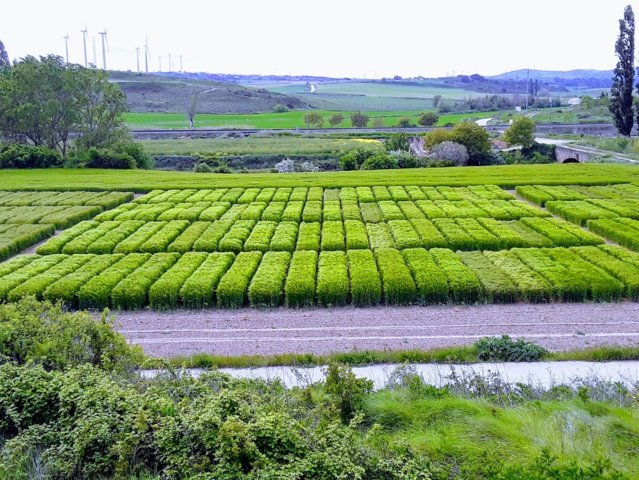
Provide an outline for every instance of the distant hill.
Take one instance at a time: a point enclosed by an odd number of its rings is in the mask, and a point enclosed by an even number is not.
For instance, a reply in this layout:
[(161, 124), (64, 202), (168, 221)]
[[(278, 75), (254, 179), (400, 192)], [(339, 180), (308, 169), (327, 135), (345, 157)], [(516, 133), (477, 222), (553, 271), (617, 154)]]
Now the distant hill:
[(185, 112), (194, 92), (203, 92), (198, 96), (197, 113), (250, 113), (271, 112), (276, 104), (286, 105), (290, 109), (308, 108), (298, 97), (268, 91), (264, 89), (241, 86), (236, 84), (210, 80), (206, 78), (192, 78), (182, 74), (138, 74), (130, 72), (111, 72), (111, 81), (117, 83), (126, 95), (130, 111), (134, 112), (179, 113)]
[[(538, 70), (530, 69), (530, 77), (542, 80), (553, 80), (557, 79), (568, 80), (591, 79), (611, 81), (613, 70), (605, 70), (583, 69), (564, 71)], [(521, 79), (527, 77), (528, 73), (528, 69), (520, 69), (493, 76), (488, 78), (503, 80), (511, 80), (517, 78)]]

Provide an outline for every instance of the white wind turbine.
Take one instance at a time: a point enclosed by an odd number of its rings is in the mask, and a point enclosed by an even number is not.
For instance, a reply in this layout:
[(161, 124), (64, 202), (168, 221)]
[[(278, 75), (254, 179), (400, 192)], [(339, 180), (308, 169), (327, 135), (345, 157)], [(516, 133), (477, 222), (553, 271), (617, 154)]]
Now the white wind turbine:
[(83, 38), (84, 59), (84, 64), (85, 68), (88, 67), (87, 50), (87, 38), (88, 30), (85, 24), (85, 28), (81, 30), (81, 31)]
[(108, 48), (108, 41), (107, 34), (108, 32), (105, 28), (103, 32), (99, 32), (97, 33), (101, 36), (102, 48), (103, 69), (106, 71), (107, 67), (106, 66), (106, 55), (105, 42), (106, 44), (106, 48)]

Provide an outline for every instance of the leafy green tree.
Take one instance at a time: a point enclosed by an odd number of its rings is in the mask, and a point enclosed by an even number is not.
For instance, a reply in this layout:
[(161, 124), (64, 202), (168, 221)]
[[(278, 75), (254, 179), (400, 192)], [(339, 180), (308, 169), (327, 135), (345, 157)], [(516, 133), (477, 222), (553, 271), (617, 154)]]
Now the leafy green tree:
[(536, 124), (531, 118), (521, 116), (515, 119), (510, 127), (504, 132), (503, 139), (510, 145), (521, 145), (524, 149), (528, 149), (532, 147), (535, 141), (535, 136)]
[(632, 130), (634, 119), (633, 99), (634, 77), (635, 22), (632, 8), (629, 4), (625, 9), (623, 19), (619, 19), (619, 35), (614, 49), (618, 59), (613, 75), (611, 91), (611, 104), (609, 108), (619, 134), (629, 136)]
[(39, 59), (29, 56), (18, 62), (10, 69), (0, 69), (0, 134), (12, 141), (57, 149), (64, 155), (69, 148), (72, 132), (77, 134), (76, 142), (83, 147), (110, 147), (127, 136), (122, 114), (126, 109), (126, 100), (118, 86), (109, 82), (107, 73), (99, 70), (89, 70), (78, 65), (66, 64), (61, 57), (51, 55)]
[(356, 112), (351, 114), (351, 122), (353, 127), (356, 128), (366, 128), (368, 124), (369, 119), (368, 115), (363, 114), (360, 112)]
[(418, 120), (419, 125), (423, 126), (428, 127), (436, 125), (439, 120), (439, 116), (437, 113), (433, 112), (426, 112), (422, 114)]
[(424, 146), (428, 149), (432, 149), (436, 145), (445, 141), (454, 141), (453, 135), (451, 130), (444, 129), (442, 128), (438, 128), (424, 135)]
[(460, 122), (451, 131), (452, 137), (452, 141), (459, 143), (465, 146), (469, 155), (468, 165), (481, 165), (486, 163), (489, 159), (491, 148), (490, 138), (488, 132), (482, 127), (472, 122)]
[(396, 134), (391, 134), (385, 142), (384, 145), (387, 151), (399, 151), (397, 150), (406, 151), (410, 150), (409, 138), (407, 134), (403, 133), (394, 133)]
[(398, 123), (398, 127), (403, 128), (409, 128), (413, 126), (413, 125), (410, 118), (408, 117), (403, 117), (399, 119)]
[(344, 117), (344, 116), (340, 114), (333, 114), (329, 119), (329, 124), (334, 128), (338, 126), (343, 123)]
[(305, 115), (305, 123), (307, 127), (318, 128), (322, 128), (324, 121), (323, 117), (320, 113), (314, 112), (310, 112)]
[(380, 152), (373, 155), (368, 158), (361, 164), (360, 169), (363, 170), (391, 169), (395, 169), (399, 168), (398, 162), (396, 158), (392, 156), (385, 152)]

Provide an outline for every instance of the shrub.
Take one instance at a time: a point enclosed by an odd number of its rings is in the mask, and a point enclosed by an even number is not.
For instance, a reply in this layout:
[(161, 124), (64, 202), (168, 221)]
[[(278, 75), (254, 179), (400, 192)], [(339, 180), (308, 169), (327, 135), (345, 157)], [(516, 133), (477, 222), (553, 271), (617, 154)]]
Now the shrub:
[(211, 173), (213, 172), (213, 168), (208, 165), (207, 163), (203, 162), (196, 162), (193, 167), (193, 169), (192, 169), (194, 173)]
[(329, 118), (329, 122), (330, 126), (334, 128), (339, 126), (343, 121), (344, 120), (344, 116), (340, 114), (334, 114)]
[[(300, 308), (312, 306), (315, 302), (315, 296), (318, 255), (316, 251), (307, 250), (309, 251), (298, 251), (293, 254), (285, 286), (286, 306), (293, 308)], [(301, 226), (300, 232), (304, 229)], [(317, 229), (319, 233), (319, 224)]]
[(398, 127), (401, 128), (409, 128), (414, 126), (414, 125), (411, 120), (410, 117), (403, 117), (399, 119), (398, 123)]
[(293, 160), (287, 158), (275, 164), (275, 169), (276, 169), (278, 173), (294, 173), (295, 171), (295, 165)]
[(125, 153), (118, 153), (108, 150), (94, 148), (90, 148), (83, 155), (86, 159), (85, 166), (89, 168), (116, 169), (132, 169), (136, 168), (136, 162), (133, 157)]
[(366, 128), (368, 124), (369, 120), (369, 116), (361, 113), (362, 112), (356, 112), (351, 114), (351, 123), (354, 128)]
[(409, 151), (398, 150), (389, 152), (391, 156), (397, 163), (399, 168), (416, 168), (418, 165), (418, 161), (416, 157)]
[(62, 165), (62, 157), (57, 151), (41, 146), (36, 146), (20, 144), (7, 144), (5, 145), (0, 145), (0, 168), (44, 168), (57, 167)]
[[(60, 304), (41, 302), (28, 298), (13, 304), (0, 305), (0, 353), (0, 357), (7, 358), (18, 364), (38, 364), (49, 370), (60, 370), (84, 364), (89, 364), (111, 371), (122, 371), (134, 368), (142, 362), (143, 356), (140, 348), (128, 345), (126, 339), (113, 328), (113, 321), (105, 312), (98, 322), (87, 312), (66, 313)], [(15, 414), (25, 414), (23, 410)], [(2, 424), (7, 418), (2, 416)]]
[(424, 145), (426, 149), (432, 149), (436, 145), (445, 141), (455, 141), (451, 130), (444, 129), (436, 129), (424, 135)]
[(437, 113), (433, 112), (425, 112), (420, 116), (418, 120), (418, 124), (422, 126), (429, 127), (433, 126), (437, 124), (439, 120), (439, 116)]
[(127, 155), (134, 159), (137, 168), (142, 169), (152, 169), (154, 166), (154, 159), (145, 153), (143, 145), (141, 143), (130, 140), (118, 144), (114, 147), (116, 152), (122, 154)]
[(538, 361), (549, 353), (545, 348), (521, 338), (513, 341), (509, 336), (505, 335), (500, 337), (485, 337), (478, 340), (474, 345), (476, 349), (479, 360), (484, 361), (519, 362), (533, 362)]
[(390, 152), (399, 150), (404, 151), (408, 151), (410, 148), (408, 135), (404, 133), (395, 133), (390, 135), (384, 143), (386, 150)]
[(339, 165), (341, 170), (355, 170), (359, 169), (364, 162), (375, 153), (369, 149), (360, 147), (349, 151), (340, 157), (339, 161)]
[(430, 153), (430, 157), (435, 161), (444, 162), (453, 166), (463, 166), (468, 164), (469, 156), (468, 152), (465, 146), (455, 142), (449, 141), (444, 141), (439, 143), (433, 147)]
[(279, 104), (275, 104), (272, 109), (273, 113), (285, 113), (289, 111), (289, 108), (285, 105)]
[(386, 153), (377, 153), (365, 160), (360, 167), (361, 170), (393, 169), (398, 168), (398, 164), (396, 159)]

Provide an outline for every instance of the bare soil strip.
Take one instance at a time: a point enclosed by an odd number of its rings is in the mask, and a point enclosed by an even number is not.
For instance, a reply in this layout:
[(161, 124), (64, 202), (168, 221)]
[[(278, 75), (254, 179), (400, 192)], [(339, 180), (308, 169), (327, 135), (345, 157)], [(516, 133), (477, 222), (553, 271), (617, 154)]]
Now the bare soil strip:
[(133, 343), (142, 345), (147, 354), (165, 357), (203, 353), (222, 355), (269, 355), (287, 353), (313, 353), (317, 354), (361, 350), (390, 350), (427, 349), (470, 344), (480, 337), (506, 334), (530, 339), (552, 350), (564, 350), (604, 345), (639, 345), (639, 303), (626, 302), (606, 304), (531, 304), (460, 306), (353, 308), (296, 310), (286, 309), (263, 310), (243, 309), (235, 311), (223, 310), (156, 312), (150, 310), (118, 313), (116, 327)]

